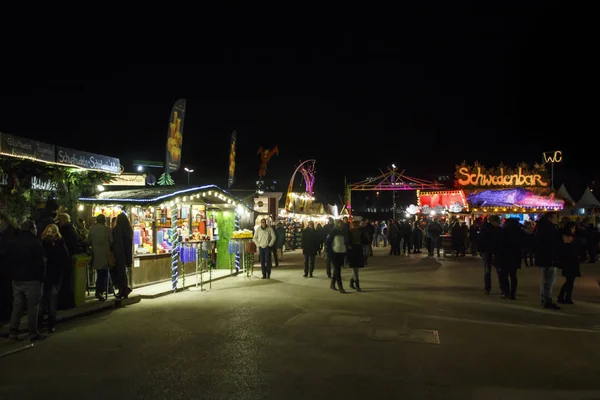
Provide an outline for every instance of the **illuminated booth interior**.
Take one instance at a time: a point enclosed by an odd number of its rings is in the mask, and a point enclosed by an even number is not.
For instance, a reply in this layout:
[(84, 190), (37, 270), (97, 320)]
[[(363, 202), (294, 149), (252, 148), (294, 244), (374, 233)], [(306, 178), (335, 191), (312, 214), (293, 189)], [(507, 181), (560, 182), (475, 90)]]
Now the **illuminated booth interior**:
[[(173, 250), (174, 230), (182, 236), (183, 243), (211, 243), (210, 249), (215, 260), (215, 269), (231, 269), (230, 257), (236, 257), (229, 253), (229, 242), (234, 236), (233, 232), (245, 229), (253, 229), (253, 211), (235, 197), (214, 185), (209, 185), (184, 189), (170, 186), (148, 187), (124, 190), (106, 191), (94, 197), (78, 199), (84, 205), (89, 225), (95, 222), (95, 216), (101, 213), (107, 216), (107, 222), (111, 223), (120, 212), (124, 211), (129, 217), (133, 230), (133, 247), (134, 263), (132, 271), (132, 286), (137, 287), (172, 279), (171, 255)], [(182, 261), (185, 265), (185, 273), (195, 273), (194, 263), (186, 263), (184, 257), (188, 257), (182, 249)]]
[(442, 190), (438, 191), (417, 191), (418, 206), (423, 214), (428, 214), (432, 211), (443, 210), (452, 213), (461, 213), (469, 211), (469, 206), (463, 190)]

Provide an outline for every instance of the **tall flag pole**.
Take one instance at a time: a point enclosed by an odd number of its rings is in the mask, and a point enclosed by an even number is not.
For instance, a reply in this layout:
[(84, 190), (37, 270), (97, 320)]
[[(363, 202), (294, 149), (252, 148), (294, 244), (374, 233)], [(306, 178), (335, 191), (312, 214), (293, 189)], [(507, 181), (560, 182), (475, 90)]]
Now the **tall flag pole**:
[(229, 167), (228, 184), (228, 188), (232, 188), (231, 187), (235, 181), (235, 168), (236, 160), (235, 162), (236, 153), (237, 132), (234, 130), (231, 135), (230, 151), (229, 158)]
[(186, 107), (186, 99), (178, 99), (173, 106), (171, 110), (166, 149), (165, 171), (159, 179), (158, 184), (161, 185), (173, 185), (174, 182), (170, 175), (171, 172), (175, 172), (180, 169), (181, 163), (182, 145), (184, 122)]

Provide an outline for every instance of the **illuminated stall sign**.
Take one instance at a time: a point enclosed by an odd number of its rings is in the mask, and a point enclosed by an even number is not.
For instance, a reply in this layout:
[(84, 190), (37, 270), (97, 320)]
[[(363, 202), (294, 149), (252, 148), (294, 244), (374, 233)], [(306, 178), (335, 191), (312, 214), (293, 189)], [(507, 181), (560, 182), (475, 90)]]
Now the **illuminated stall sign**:
[(457, 168), (457, 185), (464, 187), (548, 187), (549, 185), (545, 178), (544, 170), (539, 169), (534, 171), (529, 171), (523, 167), (519, 167), (515, 170), (500, 168), (496, 170), (487, 170), (481, 167), (475, 167), (461, 166)]
[(445, 191), (425, 192), (419, 191), (418, 194), (419, 207), (423, 207), (427, 206), (431, 209), (435, 209), (440, 206), (452, 212), (461, 212), (468, 209), (468, 205), (463, 190), (455, 190), (453, 191)]
[(71, 165), (82, 168), (117, 174), (121, 172), (120, 160), (115, 158), (85, 152), (61, 147), (57, 147), (56, 152), (56, 162), (65, 165)]
[(55, 146), (41, 142), (16, 136), (4, 133), (0, 133), (0, 154), (16, 157), (46, 162), (55, 162)]

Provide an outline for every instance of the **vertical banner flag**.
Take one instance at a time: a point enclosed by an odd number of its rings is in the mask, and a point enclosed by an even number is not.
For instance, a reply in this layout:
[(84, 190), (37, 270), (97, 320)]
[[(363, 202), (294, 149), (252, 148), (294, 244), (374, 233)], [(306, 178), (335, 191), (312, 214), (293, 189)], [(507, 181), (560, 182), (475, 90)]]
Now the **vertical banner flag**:
[(166, 161), (165, 170), (167, 174), (177, 171), (181, 165), (182, 139), (186, 106), (186, 99), (178, 99), (175, 103), (172, 109), (170, 119), (167, 143)]
[(228, 184), (228, 188), (231, 188), (235, 180), (234, 173), (235, 175), (235, 168), (236, 148), (237, 134), (235, 130), (232, 132), (231, 139), (229, 159), (229, 167)]

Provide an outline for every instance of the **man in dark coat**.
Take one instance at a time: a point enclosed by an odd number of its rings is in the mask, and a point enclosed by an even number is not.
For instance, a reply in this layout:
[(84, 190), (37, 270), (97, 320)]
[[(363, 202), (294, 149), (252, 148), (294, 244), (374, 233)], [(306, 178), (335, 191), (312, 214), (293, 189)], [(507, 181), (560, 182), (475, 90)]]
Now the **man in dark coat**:
[(8, 219), (4, 214), (0, 213), (0, 321), (8, 320), (11, 314), (13, 300), (12, 287), (12, 282), (10, 264), (8, 257), (9, 244), (12, 242), (16, 235), (16, 230)]
[(521, 268), (522, 256), (522, 252), (526, 242), (525, 233), (521, 228), (519, 221), (515, 218), (508, 218), (504, 224), (499, 234), (495, 257), (496, 261), (496, 267), (498, 271), (500, 279), (501, 297), (515, 300), (517, 287), (517, 270)]
[(274, 231), (275, 231), (276, 239), (275, 244), (273, 247), (272, 251), (275, 264), (275, 268), (279, 266), (279, 261), (281, 260), (283, 252), (283, 247), (285, 243), (286, 235), (286, 229), (280, 221)]
[[(499, 222), (500, 224), (500, 218), (496, 215), (489, 216), (489, 221), (484, 222), (479, 235), (479, 248), (480, 250), (484, 268), (484, 289), (486, 294), (490, 295), (491, 285), (491, 272), (494, 265), (494, 257), (496, 250), (500, 233)], [(500, 275), (498, 272), (499, 282), (500, 280)]]
[[(321, 240), (325, 243), (328, 237), (332, 231), (335, 226), (334, 219), (329, 216), (328, 223), (323, 227)], [(325, 255), (326, 271), (328, 278), (332, 278), (332, 259), (330, 258), (326, 248), (325, 249)]]
[(315, 266), (315, 262), (317, 251), (318, 253), (320, 239), (314, 227), (314, 221), (309, 221), (307, 226), (302, 232), (302, 241), (304, 260), (304, 277), (310, 276), (312, 279)]
[(559, 309), (560, 307), (552, 301), (552, 290), (556, 280), (557, 273), (555, 263), (556, 255), (555, 253), (561, 240), (559, 231), (555, 224), (556, 218), (556, 213), (547, 213), (538, 221), (534, 229), (534, 249), (536, 266), (540, 267), (541, 271), (541, 285), (540, 290), (541, 302), (542, 308), (553, 309)]
[(45, 279), (46, 267), (45, 257), (41, 241), (37, 236), (36, 224), (30, 220), (26, 220), (22, 225), (17, 235), (10, 245), (8, 254), (8, 258), (12, 269), (12, 279), (14, 302), (9, 329), (9, 338), (18, 339), (20, 320), (27, 308), (27, 313), (29, 336), (29, 340), (38, 340), (44, 338), (38, 332), (38, 319), (39, 305), (42, 293), (42, 284)]

